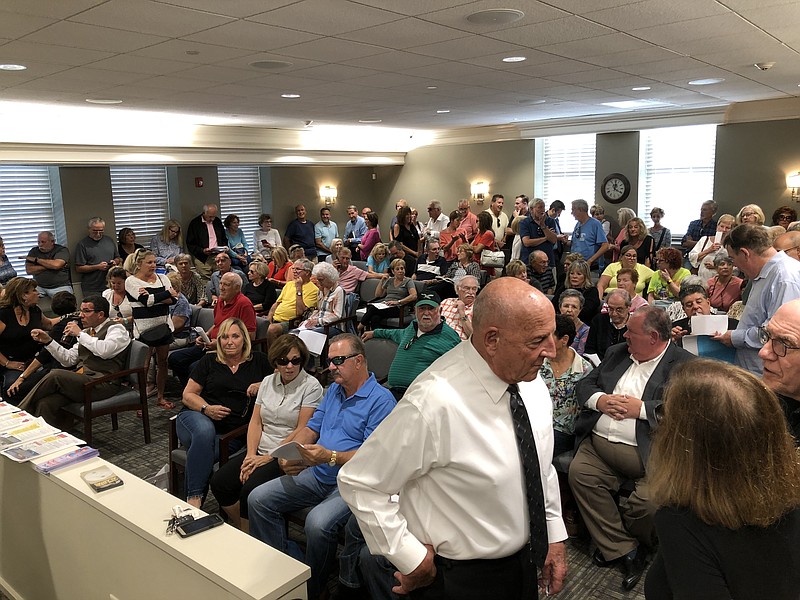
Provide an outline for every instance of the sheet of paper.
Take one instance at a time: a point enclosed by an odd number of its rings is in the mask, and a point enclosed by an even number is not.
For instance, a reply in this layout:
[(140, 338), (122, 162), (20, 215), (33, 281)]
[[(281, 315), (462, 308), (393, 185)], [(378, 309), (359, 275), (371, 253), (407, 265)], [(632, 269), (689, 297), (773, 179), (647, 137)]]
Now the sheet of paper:
[(381, 302), (375, 302), (371, 303), (375, 308), (381, 310), (389, 308), (391, 308), (388, 304)]
[(274, 458), (282, 458), (286, 460), (304, 460), (298, 449), (300, 446), (297, 442), (291, 441), (274, 448), (269, 454)]
[(299, 329), (296, 335), (304, 342), (311, 353), (318, 356), (322, 353), (327, 337), (322, 333), (307, 329)]
[(733, 364), (735, 359), (735, 349), (727, 346), (718, 341), (714, 340), (707, 336), (686, 335), (682, 338), (682, 342), (684, 349), (693, 354), (700, 357), (718, 360)]
[(727, 315), (696, 315), (691, 318), (691, 327), (693, 335), (713, 335), (718, 332), (723, 332), (727, 331), (728, 325), (728, 319)]

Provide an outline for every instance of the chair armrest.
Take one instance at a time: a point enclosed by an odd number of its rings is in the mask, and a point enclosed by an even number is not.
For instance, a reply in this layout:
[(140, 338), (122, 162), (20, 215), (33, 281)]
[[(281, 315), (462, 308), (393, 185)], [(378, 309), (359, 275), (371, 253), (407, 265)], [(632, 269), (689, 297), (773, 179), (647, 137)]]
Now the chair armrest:
[(219, 442), (219, 465), (222, 466), (230, 459), (229, 450), (229, 443), (234, 440), (244, 435), (246, 435), (249, 424), (248, 422), (231, 431), (221, 436)]
[(141, 372), (144, 373), (144, 367), (139, 367), (135, 368), (120, 371), (88, 381), (84, 385), (84, 389), (90, 389), (101, 383), (104, 383), (120, 379), (132, 374)]
[(171, 456), (171, 452), (179, 447), (179, 440), (178, 440), (176, 424), (177, 415), (172, 415), (169, 420), (169, 433), (168, 438), (169, 452)]

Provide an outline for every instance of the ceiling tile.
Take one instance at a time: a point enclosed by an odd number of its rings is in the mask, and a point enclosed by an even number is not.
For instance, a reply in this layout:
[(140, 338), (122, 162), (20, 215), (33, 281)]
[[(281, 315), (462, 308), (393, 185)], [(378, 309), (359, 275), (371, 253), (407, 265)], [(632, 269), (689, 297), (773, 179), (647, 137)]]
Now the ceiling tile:
[(113, 56), (112, 52), (106, 52), (46, 44), (40, 44), (21, 41), (13, 41), (0, 47), (0, 62), (20, 61), (18, 62), (33, 61), (50, 62), (68, 65), (82, 65)]
[[(303, 69), (318, 66), (324, 63), (320, 62), (286, 56), (274, 53), (249, 53), (233, 59), (215, 62), (215, 66), (224, 67), (230, 67), (239, 69), (252, 70), (255, 76), (259, 76), (272, 73), (290, 73)], [(250, 66), (254, 62), (260, 61), (277, 61), (290, 63), (289, 67), (274, 70), (270, 69), (262, 69)]]
[[(25, 63), (28, 68), (22, 71), (0, 71), (0, 85), (5, 86), (15, 85), (19, 83), (41, 78), (70, 69), (70, 66), (62, 64), (56, 64), (44, 62), (28, 61)], [(52, 89), (57, 92), (57, 88), (53, 84)]]
[(57, 0), (0, 0), (0, 11), (36, 16), (46, 17), (52, 19), (64, 19), (70, 16), (102, 3), (107, 0), (69, 0), (68, 2)]
[(163, 37), (125, 31), (65, 21), (61, 21), (27, 36), (23, 41), (39, 43), (50, 43), (65, 46), (112, 52), (127, 52), (165, 41)]
[(237, 21), (198, 33), (186, 36), (186, 40), (195, 41), (235, 48), (242, 48), (257, 51), (269, 51), (284, 46), (315, 40), (318, 36), (311, 34), (249, 21)]
[(581, 17), (571, 16), (566, 18), (493, 32), (487, 36), (515, 43), (526, 47), (537, 48), (553, 44), (596, 37), (613, 33), (612, 29), (591, 22)]
[(709, 32), (716, 31), (723, 31), (730, 35), (744, 34), (753, 32), (753, 26), (744, 21), (731, 11), (726, 14), (689, 20), (670, 24), (632, 30), (631, 34), (642, 39), (677, 50), (682, 50), (682, 44), (688, 41), (705, 39), (710, 37)]
[(470, 4), (474, 0), (404, 0), (400, 1), (396, 0), (372, 0), (364, 1), (354, 0), (358, 3), (381, 8), (399, 13), (405, 15), (418, 15), (428, 13), (447, 8), (464, 4)]
[(252, 54), (250, 50), (235, 48), (228, 48), (216, 45), (178, 39), (173, 39), (168, 41), (135, 51), (132, 54), (152, 58), (183, 61), (204, 64), (221, 62)]
[(335, 38), (324, 38), (284, 47), (279, 50), (281, 54), (325, 62), (342, 62), (384, 52), (388, 49), (382, 47)]
[(359, 77), (378, 74), (379, 72), (367, 69), (345, 65), (328, 64), (295, 71), (292, 74), (298, 77), (305, 77), (327, 81), (338, 81), (347, 80)]
[(131, 55), (119, 55), (93, 63), (94, 68), (128, 71), (135, 73), (139, 73), (159, 75), (181, 71), (191, 68), (195, 65), (190, 63), (147, 58)]
[(298, 0), (226, 0), (222, 1), (218, 0), (154, 0), (164, 4), (178, 6), (200, 10), (215, 14), (239, 18), (249, 17), (296, 2)]
[(190, 79), (200, 79), (208, 81), (221, 82), (230, 82), (245, 81), (257, 78), (260, 73), (255, 73), (251, 70), (226, 68), (212, 65), (206, 65), (198, 66), (192, 65), (179, 72), (179, 77)]
[(620, 78), (623, 74), (618, 71), (607, 69), (598, 68), (593, 70), (564, 74), (559, 74), (551, 75), (549, 78), (555, 81), (572, 84), (574, 83), (587, 85), (587, 84)]
[(661, 60), (668, 60), (681, 57), (677, 52), (667, 50), (656, 46), (651, 46), (632, 50), (601, 55), (593, 57), (584, 57), (584, 61), (601, 66), (608, 67), (623, 67), (630, 64), (634, 64), (646, 62), (653, 62)]
[(396, 51), (392, 50), (369, 56), (343, 61), (347, 64), (383, 71), (397, 72), (398, 71), (440, 63), (445, 61), (438, 58), (420, 55), (408, 52)]
[[(470, 36), (456, 39), (420, 46), (413, 48), (413, 52), (443, 59), (454, 60), (464, 60), (489, 55), (496, 55), (501, 53), (505, 56), (524, 54), (528, 49), (506, 42), (485, 37), (479, 44)], [(502, 66), (501, 58), (497, 58), (497, 66)]]
[(457, 29), (480, 34), (554, 20), (571, 16), (566, 12), (535, 0), (518, 0), (514, 3), (513, 8), (522, 11), (525, 16), (520, 20), (510, 24), (494, 24), (490, 25), (476, 24), (467, 21), (466, 17), (478, 11), (502, 8), (508, 8), (509, 3), (504, 0), (482, 0), (426, 14), (423, 19)]
[(18, 39), (28, 34), (46, 27), (56, 22), (56, 19), (28, 15), (11, 12), (0, 11), (0, 37), (12, 39)]
[(290, 28), (326, 36), (332, 36), (399, 20), (402, 16), (394, 12), (390, 12), (370, 7), (345, 0), (325, 0), (325, 10), (321, 12), (318, 0), (302, 0), (302, 1), (249, 18), (252, 20), (272, 25)]
[(578, 14), (583, 14), (603, 9), (634, 4), (642, 0), (594, 0), (590, 2), (583, 0), (549, 0), (548, 4), (563, 10)]
[(349, 82), (355, 85), (361, 85), (371, 87), (384, 88), (407, 87), (415, 88), (418, 90), (425, 90), (428, 83), (428, 79), (395, 73), (377, 73), (353, 79)]
[(465, 32), (421, 20), (417, 18), (407, 18), (401, 20), (344, 34), (340, 37), (355, 41), (378, 45), (399, 50), (407, 50), (419, 46), (458, 38), (467, 36)]
[(588, 19), (616, 29), (632, 30), (679, 22), (699, 18), (729, 13), (730, 11), (721, 4), (712, 0), (671, 0), (667, 2), (660, 0), (647, 0), (635, 3), (582, 14)]

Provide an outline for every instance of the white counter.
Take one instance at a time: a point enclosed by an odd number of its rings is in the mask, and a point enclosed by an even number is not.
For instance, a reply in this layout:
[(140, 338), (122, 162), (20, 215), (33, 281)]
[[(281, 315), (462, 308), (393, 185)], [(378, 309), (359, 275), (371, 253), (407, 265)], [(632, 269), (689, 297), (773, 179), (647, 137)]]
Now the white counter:
[[(39, 474), (27, 463), (19, 464), (0, 457), (0, 588), (13, 598), (28, 600), (129, 600), (164, 599), (220, 600), (229, 598), (267, 600), (307, 599), (305, 582), (311, 574), (308, 567), (228, 525), (224, 525), (186, 539), (165, 534), (167, 519), (178, 500), (135, 476), (98, 458), (59, 471), (50, 476)], [(96, 494), (80, 477), (80, 473), (107, 464), (124, 482), (123, 486)]]

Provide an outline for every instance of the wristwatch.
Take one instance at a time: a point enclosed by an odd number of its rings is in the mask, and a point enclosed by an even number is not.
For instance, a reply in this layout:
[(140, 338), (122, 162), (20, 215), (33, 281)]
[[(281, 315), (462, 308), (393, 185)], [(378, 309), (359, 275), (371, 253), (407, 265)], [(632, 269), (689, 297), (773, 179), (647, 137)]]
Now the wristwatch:
[(201, 414), (205, 414), (205, 410), (206, 411), (208, 405), (207, 404), (203, 404), (200, 410)]
[(332, 452), (331, 450), (331, 457), (329, 461), (328, 460), (328, 465), (331, 467), (336, 467), (337, 453), (334, 449)]

